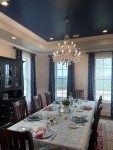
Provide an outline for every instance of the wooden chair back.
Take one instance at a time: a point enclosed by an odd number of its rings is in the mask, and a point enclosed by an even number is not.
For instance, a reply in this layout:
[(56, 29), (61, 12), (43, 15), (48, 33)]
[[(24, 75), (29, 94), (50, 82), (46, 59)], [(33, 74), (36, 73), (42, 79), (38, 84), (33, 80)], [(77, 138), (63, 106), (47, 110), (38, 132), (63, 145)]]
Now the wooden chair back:
[(0, 148), (1, 148), (0, 150), (34, 150), (33, 140), (32, 135), (30, 132), (31, 131), (26, 131), (22, 132), (14, 131), (1, 128), (0, 129)]
[(52, 101), (51, 94), (49, 93), (44, 93), (46, 98), (46, 104), (49, 105), (53, 102)]
[(102, 99), (103, 100), (102, 96), (100, 96), (97, 104), (97, 110), (102, 103)]
[(100, 104), (98, 108), (94, 117), (94, 120), (92, 126), (92, 132), (90, 137), (89, 146), (88, 150), (95, 150), (97, 143), (98, 131), (97, 133), (98, 124), (101, 112), (101, 111), (103, 108), (104, 107)]
[(13, 118), (12, 116), (13, 119), (13, 122), (16, 123), (24, 119), (28, 116), (28, 110), (26, 100), (22, 99), (23, 100), (19, 100), (17, 101), (12, 103), (13, 114)]
[(74, 91), (74, 98), (78, 99), (82, 99), (83, 101), (84, 97), (84, 90), (82, 90), (78, 89)]
[(33, 101), (35, 109), (34, 112), (35, 112), (42, 109), (43, 108), (42, 99), (40, 94), (37, 94), (39, 95), (33, 96)]

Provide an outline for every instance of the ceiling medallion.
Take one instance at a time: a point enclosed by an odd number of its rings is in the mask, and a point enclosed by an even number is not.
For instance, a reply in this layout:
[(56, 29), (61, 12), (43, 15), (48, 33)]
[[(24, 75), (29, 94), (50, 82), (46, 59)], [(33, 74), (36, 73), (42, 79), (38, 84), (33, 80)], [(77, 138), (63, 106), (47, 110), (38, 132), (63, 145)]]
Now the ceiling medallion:
[[(75, 45), (73, 41), (71, 41), (71, 40), (68, 34), (67, 34), (65, 34), (64, 39), (64, 43), (62, 44), (58, 43), (58, 50), (53, 53), (53, 62), (57, 62), (62, 63), (68, 65), (70, 65), (72, 63), (76, 63), (80, 61), (81, 56), (81, 52), (78, 52), (78, 48), (76, 47), (76, 43)], [(67, 33), (67, 24), (69, 23), (70, 19), (66, 17), (64, 20), (65, 20), (66, 28), (66, 33)]]

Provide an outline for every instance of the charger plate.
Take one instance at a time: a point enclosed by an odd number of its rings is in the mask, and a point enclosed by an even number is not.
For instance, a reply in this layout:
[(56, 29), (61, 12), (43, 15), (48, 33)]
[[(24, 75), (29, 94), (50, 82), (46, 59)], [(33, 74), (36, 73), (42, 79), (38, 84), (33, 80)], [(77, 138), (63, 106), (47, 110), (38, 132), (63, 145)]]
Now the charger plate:
[(55, 133), (53, 130), (50, 129), (48, 130), (44, 133), (42, 137), (39, 137), (35, 136), (34, 130), (32, 134), (33, 136), (33, 138), (39, 139), (43, 139), (47, 138), (51, 136)]

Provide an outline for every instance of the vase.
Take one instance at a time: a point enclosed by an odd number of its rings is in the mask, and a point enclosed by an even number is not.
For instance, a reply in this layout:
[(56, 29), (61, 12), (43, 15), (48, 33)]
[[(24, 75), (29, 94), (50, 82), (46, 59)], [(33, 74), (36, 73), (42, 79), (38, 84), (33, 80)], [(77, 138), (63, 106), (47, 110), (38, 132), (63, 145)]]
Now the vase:
[(64, 113), (69, 113), (70, 111), (70, 109), (69, 104), (68, 106), (64, 106)]

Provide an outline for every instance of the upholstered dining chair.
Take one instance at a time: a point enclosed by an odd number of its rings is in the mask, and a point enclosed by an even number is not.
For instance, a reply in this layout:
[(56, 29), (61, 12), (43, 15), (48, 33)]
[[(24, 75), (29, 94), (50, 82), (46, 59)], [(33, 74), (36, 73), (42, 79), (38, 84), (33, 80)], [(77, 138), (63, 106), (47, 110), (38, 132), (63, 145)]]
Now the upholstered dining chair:
[(25, 99), (21, 99), (23, 100), (19, 100), (17, 101), (12, 103), (12, 109), (13, 115), (12, 113), (13, 118), (12, 116), (13, 119), (13, 122), (16, 123), (24, 119), (28, 116), (28, 109), (27, 104)]
[(33, 101), (35, 109), (34, 112), (35, 112), (42, 109), (43, 108), (42, 99), (40, 94), (37, 94), (39, 95), (33, 96)]
[(6, 129), (0, 128), (0, 148), (1, 148), (0, 150), (34, 150), (33, 140), (32, 135), (30, 131), (26, 131), (22, 132), (14, 131)]
[(44, 93), (46, 98), (46, 104), (49, 105), (53, 102), (52, 101), (51, 94), (49, 93)]
[(80, 89), (76, 89), (73, 94), (74, 98), (78, 99), (82, 99), (83, 101), (84, 97), (84, 90)]

